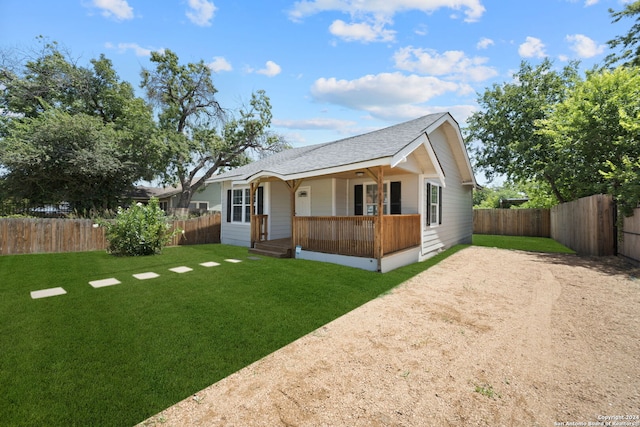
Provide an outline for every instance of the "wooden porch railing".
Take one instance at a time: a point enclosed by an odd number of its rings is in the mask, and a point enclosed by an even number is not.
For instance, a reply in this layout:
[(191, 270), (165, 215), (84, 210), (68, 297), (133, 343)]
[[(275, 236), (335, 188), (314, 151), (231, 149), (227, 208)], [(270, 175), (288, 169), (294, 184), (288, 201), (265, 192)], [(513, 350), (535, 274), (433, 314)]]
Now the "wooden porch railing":
[(383, 255), (420, 245), (421, 243), (421, 218), (419, 214), (409, 214), (405, 215), (387, 215), (383, 216)]
[[(304, 249), (312, 251), (352, 256), (375, 258), (375, 225), (378, 217), (370, 216), (327, 216), (317, 217), (295, 216), (294, 221), (294, 246), (300, 245)], [(383, 227), (383, 253), (386, 254), (419, 245), (421, 240), (420, 221), (420, 215), (385, 215)]]
[(267, 225), (268, 221), (268, 215), (262, 214), (252, 215), (251, 222), (251, 237), (252, 245), (256, 242), (260, 242), (268, 240), (268, 229)]

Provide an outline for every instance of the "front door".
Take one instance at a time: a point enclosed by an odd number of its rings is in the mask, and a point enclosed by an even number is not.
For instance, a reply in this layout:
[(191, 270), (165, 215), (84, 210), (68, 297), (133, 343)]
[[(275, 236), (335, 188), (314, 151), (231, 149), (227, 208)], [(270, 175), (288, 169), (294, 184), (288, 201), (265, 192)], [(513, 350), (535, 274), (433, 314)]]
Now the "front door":
[(311, 200), (310, 187), (300, 187), (296, 192), (296, 216), (311, 216)]

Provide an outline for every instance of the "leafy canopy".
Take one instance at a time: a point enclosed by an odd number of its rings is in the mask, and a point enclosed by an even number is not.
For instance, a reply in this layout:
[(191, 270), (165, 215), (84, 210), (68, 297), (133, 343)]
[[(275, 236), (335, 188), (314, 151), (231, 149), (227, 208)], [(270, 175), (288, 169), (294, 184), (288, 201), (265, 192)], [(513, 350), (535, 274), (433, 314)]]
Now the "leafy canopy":
[(26, 198), (34, 204), (69, 202), (75, 209), (112, 208), (118, 205), (123, 195), (137, 180), (153, 178), (159, 166), (158, 148), (154, 144), (155, 125), (151, 108), (143, 99), (135, 97), (132, 85), (120, 80), (110, 61), (102, 55), (90, 61), (90, 67), (80, 66), (59, 48), (58, 43), (47, 43), (41, 37), (42, 49), (34, 55), (20, 57), (17, 51), (3, 53), (15, 59), (0, 69), (0, 110), (3, 114), (0, 129), (0, 162), (3, 191), (15, 199)]
[(618, 53), (612, 53), (607, 58), (607, 65), (613, 65), (617, 63), (622, 63), (622, 65), (635, 66), (640, 66), (640, 0), (626, 4), (623, 10), (617, 12), (611, 9), (609, 11), (613, 19), (613, 23), (617, 23), (624, 18), (635, 18), (635, 22), (626, 34), (617, 37), (607, 42), (608, 46), (613, 50), (620, 48), (622, 50)]
[(559, 71), (553, 70), (553, 63), (546, 58), (542, 63), (535, 67), (526, 62), (522, 62), (519, 71), (514, 74), (513, 81), (501, 84), (495, 84), (478, 97), (478, 103), (481, 109), (473, 114), (467, 121), (466, 140), (479, 142), (471, 150), (474, 155), (476, 165), (483, 170), (489, 179), (496, 175), (502, 174), (512, 181), (524, 182), (533, 181), (544, 183), (549, 187), (558, 201), (563, 202), (571, 198), (571, 193), (562, 180), (562, 160), (554, 149), (553, 140), (547, 135), (539, 133), (539, 121), (547, 118), (553, 111), (556, 105), (567, 97), (573, 86), (579, 81), (577, 67), (578, 63), (571, 63)]
[(272, 117), (270, 100), (262, 90), (253, 93), (249, 105), (241, 108), (237, 117), (222, 109), (215, 97), (217, 90), (212, 82), (211, 71), (202, 60), (196, 63), (180, 64), (178, 56), (170, 50), (152, 53), (150, 62), (155, 63), (155, 70), (143, 69), (141, 87), (145, 89), (148, 98), (158, 110), (160, 132), (158, 138), (163, 147), (166, 167), (163, 174), (165, 183), (179, 184), (182, 190), (177, 207), (188, 208), (192, 196), (204, 183), (206, 179), (225, 168), (241, 165), (249, 161), (251, 153), (261, 153), (281, 150), (287, 146), (281, 138), (269, 132)]

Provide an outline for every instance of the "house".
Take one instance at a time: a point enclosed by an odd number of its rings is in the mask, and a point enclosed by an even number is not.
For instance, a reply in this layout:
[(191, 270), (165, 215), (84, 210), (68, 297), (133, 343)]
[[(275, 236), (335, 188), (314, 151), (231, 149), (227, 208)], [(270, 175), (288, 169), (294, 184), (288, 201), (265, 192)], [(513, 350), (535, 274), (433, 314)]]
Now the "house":
[[(178, 197), (182, 188), (173, 186), (164, 188), (141, 186), (137, 186), (128, 196), (135, 202), (148, 203), (151, 197), (158, 197), (160, 208), (167, 212), (174, 212), (178, 203)], [(221, 184), (218, 182), (214, 183), (205, 183), (193, 196), (189, 208), (189, 212), (199, 212), (201, 213), (215, 211), (221, 211)]]
[(222, 212), (221, 243), (255, 248), (266, 242), (284, 242), (296, 258), (332, 262), (382, 272), (425, 259), (455, 244), (472, 242), (472, 190), (476, 185), (468, 155), (457, 123), (449, 113), (440, 113), (427, 116), (369, 133), (332, 142), (290, 149), (211, 178), (207, 182), (222, 184)]

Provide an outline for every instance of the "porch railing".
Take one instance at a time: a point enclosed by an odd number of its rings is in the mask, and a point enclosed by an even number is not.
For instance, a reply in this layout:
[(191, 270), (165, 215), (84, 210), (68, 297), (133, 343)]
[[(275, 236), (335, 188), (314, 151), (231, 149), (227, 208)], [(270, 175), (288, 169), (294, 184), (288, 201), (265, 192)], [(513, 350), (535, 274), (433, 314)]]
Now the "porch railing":
[[(308, 217), (298, 216), (293, 218), (294, 230), (294, 245), (299, 245), (304, 249), (319, 252), (361, 257), (375, 257), (375, 224), (379, 218), (372, 216), (322, 216)], [(387, 254), (411, 247), (419, 245), (421, 240), (420, 221), (420, 215), (385, 215), (383, 221), (383, 253)]]
[(252, 243), (256, 242), (260, 242), (268, 240), (268, 229), (267, 225), (268, 221), (268, 215), (262, 214), (252, 215), (251, 226), (251, 237)]
[(388, 254), (409, 248), (417, 246), (421, 244), (421, 218), (419, 214), (409, 214), (405, 215), (387, 215), (383, 216), (383, 255)]

